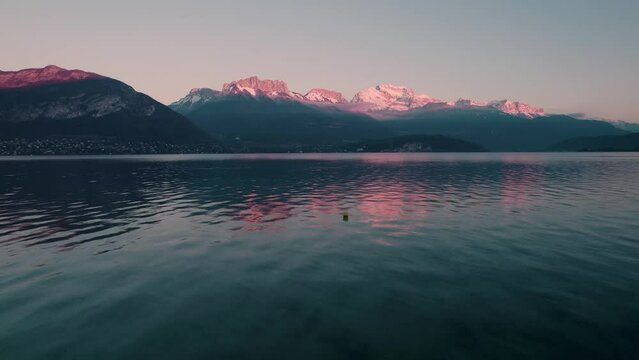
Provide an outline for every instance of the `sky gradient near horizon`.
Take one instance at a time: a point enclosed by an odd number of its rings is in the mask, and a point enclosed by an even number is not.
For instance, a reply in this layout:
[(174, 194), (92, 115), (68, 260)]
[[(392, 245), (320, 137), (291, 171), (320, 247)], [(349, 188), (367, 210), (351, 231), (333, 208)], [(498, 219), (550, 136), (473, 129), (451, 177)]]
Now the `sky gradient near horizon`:
[(464, 98), (482, 101), (508, 98), (543, 107), (550, 113), (585, 113), (593, 117), (639, 122), (639, 0), (482, 0), (324, 1), (283, 0), (261, 1), (221, 1), (187, 0), (180, 1), (116, 0), (98, 3), (76, 0), (3, 0), (0, 5), (1, 71), (15, 70), (52, 64), (95, 72), (121, 80), (165, 103), (177, 100), (194, 87), (222, 88), (222, 83), (253, 75), (287, 81), (291, 90), (304, 93), (315, 86), (341, 91), (349, 99), (359, 90), (382, 83), (405, 85), (423, 93), (448, 101)]

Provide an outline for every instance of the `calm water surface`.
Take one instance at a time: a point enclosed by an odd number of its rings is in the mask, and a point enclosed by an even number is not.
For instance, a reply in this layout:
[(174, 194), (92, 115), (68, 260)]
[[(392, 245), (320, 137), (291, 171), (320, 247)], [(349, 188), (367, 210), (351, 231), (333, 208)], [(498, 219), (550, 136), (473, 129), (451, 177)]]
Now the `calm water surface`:
[(4, 158), (0, 160), (0, 359), (569, 359), (639, 359), (639, 154), (366, 154), (362, 155), (247, 155), (104, 157)]

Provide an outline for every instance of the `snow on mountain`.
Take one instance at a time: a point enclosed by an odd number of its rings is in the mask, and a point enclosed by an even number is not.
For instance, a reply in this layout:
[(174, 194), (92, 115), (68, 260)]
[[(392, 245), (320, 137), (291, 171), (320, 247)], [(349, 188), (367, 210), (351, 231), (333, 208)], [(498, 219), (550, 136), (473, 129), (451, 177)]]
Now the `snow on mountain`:
[(175, 109), (179, 109), (179, 113), (191, 110), (199, 106), (212, 101), (223, 99), (227, 96), (239, 96), (264, 97), (274, 99), (281, 99), (304, 100), (303, 95), (289, 91), (287, 84), (285, 82), (277, 80), (262, 80), (255, 76), (223, 84), (222, 91), (215, 90), (208, 88), (194, 88), (184, 97), (172, 103), (170, 106)]
[(389, 111), (408, 111), (433, 105), (438, 105), (432, 109), (439, 110), (443, 108), (456, 108), (460, 109), (479, 108), (495, 109), (511, 115), (529, 118), (533, 118), (545, 115), (544, 110), (524, 103), (505, 100), (486, 102), (478, 102), (466, 99), (460, 99), (454, 103), (448, 103), (438, 99), (433, 98), (427, 95), (422, 95), (416, 94), (412, 89), (402, 86), (388, 85), (381, 85), (361, 91), (354, 96), (351, 103), (364, 103), (369, 104), (367, 112)]
[(229, 96), (239, 95), (255, 97), (265, 97), (271, 99), (301, 101), (309, 105), (324, 106), (336, 106), (344, 111), (353, 112), (364, 112), (378, 118), (385, 118), (395, 112), (403, 112), (418, 109), (429, 111), (436, 111), (444, 109), (468, 109), (475, 108), (479, 109), (496, 110), (512, 115), (528, 118), (533, 118), (545, 115), (544, 110), (521, 102), (505, 100), (486, 102), (478, 102), (466, 99), (460, 99), (455, 102), (446, 102), (424, 94), (416, 94), (414, 90), (407, 87), (388, 84), (379, 85), (358, 92), (350, 102), (344, 98), (342, 94), (336, 91), (318, 88), (314, 88), (304, 95), (290, 91), (288, 86), (284, 81), (276, 80), (262, 80), (255, 76), (223, 84), (222, 92), (206, 88), (193, 89), (187, 96), (175, 102), (171, 106), (188, 110), (193, 107), (211, 101)]
[(478, 109), (488, 109), (497, 110), (510, 115), (528, 118), (530, 119), (542, 116), (545, 116), (545, 111), (541, 108), (534, 107), (528, 104), (506, 100), (493, 101), (487, 102), (478, 102), (466, 99), (459, 99), (454, 103), (453, 107), (459, 109), (469, 109), (473, 108)]
[(13, 89), (51, 84), (68, 82), (91, 79), (104, 79), (105, 77), (94, 73), (86, 72), (79, 70), (68, 70), (52, 65), (41, 68), (24, 69), (17, 71), (0, 71), (0, 89)]
[(290, 92), (286, 83), (279, 80), (260, 80), (256, 75), (248, 78), (243, 79), (224, 84), (222, 91), (225, 94), (260, 96), (273, 97), (286, 97), (297, 98), (296, 94)]
[(314, 88), (304, 95), (304, 100), (312, 102), (316, 102), (336, 104), (343, 104), (348, 102), (343, 96), (340, 92), (324, 89)]
[(402, 86), (393, 85), (389, 84), (385, 84), (363, 90), (357, 93), (350, 102), (357, 103), (365, 103), (370, 104), (369, 111), (383, 111), (387, 110), (400, 111), (405, 111), (425, 106), (432, 103), (442, 103), (442, 101), (431, 97), (427, 95), (416, 95), (413, 89)]
[(487, 104), (488, 107), (496, 109), (507, 114), (529, 118), (533, 118), (543, 116), (545, 115), (544, 109), (531, 106), (531, 105), (515, 101), (503, 100), (497, 101), (492, 101)]
[(182, 107), (187, 109), (197, 105), (212, 101), (218, 97), (222, 92), (208, 88), (194, 88), (184, 97), (177, 101), (171, 104), (171, 106), (177, 106)]
[[(505, 100), (493, 101), (485, 103), (462, 99), (454, 103), (447, 103), (423, 94), (416, 94), (412, 89), (402, 86), (387, 84), (380, 85), (360, 91), (353, 98), (350, 103), (337, 91), (315, 88), (310, 91), (305, 95), (290, 91), (287, 84), (280, 80), (262, 80), (255, 76), (223, 84), (222, 92), (206, 88), (192, 89), (188, 95), (171, 105), (189, 108), (196, 104), (203, 104), (225, 95), (246, 95), (256, 97), (265, 97), (273, 99), (284, 99), (321, 104), (333, 104), (342, 106), (346, 111), (367, 112), (372, 113), (390, 111), (408, 111), (434, 104), (440, 105), (438, 109), (443, 107), (458, 108), (481, 108), (494, 109), (511, 115), (532, 118), (546, 115), (544, 110), (521, 102)], [(52, 65), (39, 69), (27, 69), (16, 71), (0, 71), (0, 89), (14, 89), (26, 87), (69, 82), (90, 79), (105, 79), (100, 75), (79, 70), (68, 70)]]

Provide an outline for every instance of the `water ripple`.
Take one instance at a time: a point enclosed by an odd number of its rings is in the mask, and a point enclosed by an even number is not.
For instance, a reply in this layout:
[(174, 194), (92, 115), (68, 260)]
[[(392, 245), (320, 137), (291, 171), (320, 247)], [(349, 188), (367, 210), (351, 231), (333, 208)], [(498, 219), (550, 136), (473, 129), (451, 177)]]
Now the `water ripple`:
[[(487, 343), (504, 358), (522, 357), (512, 349), (522, 349), (529, 357), (557, 357), (557, 341), (572, 358), (607, 352), (626, 355), (639, 341), (639, 290), (639, 221), (639, 156), (627, 154), (379, 154), (313, 155), (215, 156), (18, 159), (0, 160), (0, 309), (0, 344), (14, 344), (13, 351), (29, 353), (29, 358), (55, 358), (69, 349), (87, 349), (133, 358), (165, 356), (153, 349), (163, 349), (167, 334), (187, 334), (172, 340), (192, 345), (219, 358), (233, 357), (238, 346), (227, 335), (263, 348), (301, 342), (295, 334), (306, 334), (310, 350), (320, 343), (338, 353), (351, 345), (394, 358), (388, 349), (421, 349), (425, 341), (438, 357), (479, 357)], [(86, 331), (69, 338), (59, 337), (58, 323)], [(109, 335), (130, 330), (134, 327), (132, 343)], [(28, 346), (25, 339), (41, 338), (38, 346)], [(134, 344), (145, 345), (133, 352)]]

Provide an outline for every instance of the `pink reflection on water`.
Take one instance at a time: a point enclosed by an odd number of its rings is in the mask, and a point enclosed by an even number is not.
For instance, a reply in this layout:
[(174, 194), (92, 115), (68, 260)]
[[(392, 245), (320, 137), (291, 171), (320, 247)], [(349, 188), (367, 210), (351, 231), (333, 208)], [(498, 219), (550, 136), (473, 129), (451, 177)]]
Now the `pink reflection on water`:
[(410, 158), (410, 155), (405, 153), (377, 153), (373, 154), (365, 154), (361, 156), (361, 160), (366, 163), (374, 164), (395, 163), (402, 163), (406, 161)]
[(393, 234), (404, 234), (409, 233), (422, 223), (415, 220), (425, 220), (428, 216), (427, 201), (428, 197), (426, 192), (407, 183), (393, 182), (378, 179), (365, 185), (358, 198), (357, 209), (363, 217), (362, 221), (375, 228), (386, 229), (391, 229)]
[(396, 246), (396, 245), (388, 240), (384, 239), (378, 239), (374, 240), (374, 244), (375, 243), (382, 246), (391, 247)]
[(278, 196), (268, 196), (261, 199), (257, 193), (246, 194), (245, 209), (239, 212), (238, 219), (245, 223), (241, 230), (250, 232), (270, 230), (274, 230), (279, 231), (284, 230), (281, 226), (276, 224), (280, 221), (287, 219), (293, 216), (292, 210), (292, 206)]
[(525, 164), (529, 165), (542, 164), (544, 160), (544, 156), (540, 154), (536, 153), (509, 153), (503, 155), (502, 158), (503, 162), (507, 164)]
[(309, 194), (308, 205), (308, 211), (312, 214), (320, 214), (324, 215), (337, 214), (340, 212), (340, 202), (344, 200), (342, 196), (337, 195), (343, 190), (336, 186), (329, 186), (315, 190)]
[[(532, 204), (531, 200), (536, 193), (541, 193), (541, 188), (543, 180), (543, 174), (535, 171), (534, 167), (527, 165), (523, 165), (523, 168), (506, 170), (502, 183), (501, 199), (503, 211), (512, 212), (522, 211), (530, 208)], [(511, 160), (515, 162), (518, 160)]]
[[(374, 177), (352, 189), (347, 185), (331, 185), (315, 188), (304, 194), (293, 194), (283, 193), (275, 195), (261, 195), (254, 192), (245, 195), (241, 210), (238, 211), (236, 217), (242, 224), (237, 230), (250, 232), (263, 231), (284, 231), (288, 225), (284, 224), (284, 220), (292, 219), (306, 223), (309, 228), (320, 229), (331, 229), (345, 221), (367, 225), (374, 228), (387, 230), (387, 235), (398, 235), (410, 233), (418, 226), (424, 226), (424, 220), (428, 218), (428, 196), (425, 190), (414, 184), (397, 181), (391, 181), (382, 177)], [(386, 246), (393, 246), (392, 240), (384, 239), (376, 239), (376, 243)], [(348, 214), (347, 220), (344, 219), (344, 214)]]

